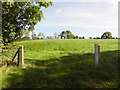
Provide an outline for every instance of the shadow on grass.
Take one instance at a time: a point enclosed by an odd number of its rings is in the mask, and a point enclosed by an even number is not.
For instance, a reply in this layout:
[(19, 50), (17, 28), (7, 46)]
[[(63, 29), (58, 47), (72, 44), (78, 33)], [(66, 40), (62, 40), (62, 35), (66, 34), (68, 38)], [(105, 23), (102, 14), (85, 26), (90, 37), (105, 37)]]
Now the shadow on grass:
[(9, 73), (7, 77), (7, 82), (10, 84), (6, 87), (15, 88), (113, 88), (117, 87), (118, 83), (118, 60), (118, 51), (109, 51), (107, 52), (102, 52), (101, 55), (101, 59), (100, 63), (102, 63), (97, 67), (95, 69), (94, 62), (94, 54), (89, 53), (81, 55), (79, 54), (72, 54), (72, 53), (67, 56), (64, 56), (58, 59), (59, 58), (55, 58), (47, 60), (41, 60), (25, 59), (25, 62), (27, 67), (25, 68), (21, 68), (17, 69), (16, 67), (17, 73), (15, 70), (14, 73)]

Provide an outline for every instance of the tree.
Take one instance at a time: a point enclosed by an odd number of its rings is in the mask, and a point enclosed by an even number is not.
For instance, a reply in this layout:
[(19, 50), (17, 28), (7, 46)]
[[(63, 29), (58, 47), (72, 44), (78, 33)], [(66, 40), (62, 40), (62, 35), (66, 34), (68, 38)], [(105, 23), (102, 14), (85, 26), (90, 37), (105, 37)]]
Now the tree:
[(33, 3), (32, 0), (31, 1), (29, 0), (29, 2), (14, 2), (14, 0), (11, 4), (11, 2), (2, 2), (2, 34), (3, 40), (6, 44), (7, 43), (14, 41), (14, 39), (21, 38), (23, 34), (22, 30), (24, 29), (25, 30), (32, 31), (34, 30), (34, 26), (44, 18), (41, 8), (41, 7), (45, 7), (46, 8), (50, 6), (51, 4), (52, 6), (52, 2), (48, 1), (38, 2), (38, 1)]
[(72, 34), (70, 30), (68, 30), (66, 31), (67, 37), (67, 39), (70, 39), (71, 34)]
[(66, 31), (62, 31), (60, 35), (62, 40), (63, 37), (65, 40), (66, 36)]
[(82, 39), (85, 39), (85, 36), (83, 36)]
[(112, 33), (110, 32), (104, 32), (102, 36), (101, 35), (101, 39), (112, 39)]
[(80, 37), (76, 36), (75, 35), (74, 39), (78, 39)]
[(71, 33), (69, 39), (73, 39), (75, 36), (75, 35)]
[(70, 39), (72, 39), (76, 36), (69, 30), (65, 30), (67, 31), (62, 31), (60, 35), (62, 39), (64, 36), (64, 40), (65, 38)]
[(37, 35), (42, 39), (44, 38), (44, 33), (41, 32)]
[(54, 36), (56, 38), (58, 38), (58, 35), (55, 31)]
[(92, 37), (89, 37), (89, 39), (92, 39)]

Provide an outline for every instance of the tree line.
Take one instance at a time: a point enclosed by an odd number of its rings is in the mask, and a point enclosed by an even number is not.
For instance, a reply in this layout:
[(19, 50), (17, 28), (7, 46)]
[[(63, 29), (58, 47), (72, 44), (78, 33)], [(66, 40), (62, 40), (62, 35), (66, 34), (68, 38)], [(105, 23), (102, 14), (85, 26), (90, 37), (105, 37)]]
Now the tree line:
[[(49, 36), (45, 36), (44, 33), (40, 32), (39, 34), (38, 32), (38, 35), (34, 33), (34, 34), (31, 35), (31, 36), (33, 40), (36, 39), (85, 39), (84, 35), (83, 37), (78, 37), (78, 36), (73, 34), (70, 30), (65, 30), (59, 33), (55, 32), (53, 35)], [(26, 33), (23, 39), (30, 39), (29, 34), (28, 32), (27, 35)]]
[[(55, 32), (53, 35), (49, 36), (45, 36), (44, 33), (40, 32), (39, 34), (38, 32), (38, 35), (34, 33), (33, 35), (32, 33), (32, 37), (33, 41), (35, 39), (86, 39), (86, 37), (84, 36), (79, 37), (79, 36), (74, 34), (69, 30), (65, 30), (59, 33)], [(112, 33), (110, 32), (105, 32), (100, 36), (102, 37), (88, 37), (88, 39), (119, 39), (116, 37), (112, 37)], [(27, 33), (26, 36), (22, 39), (28, 39), (26, 40), (30, 39), (29, 35)]]

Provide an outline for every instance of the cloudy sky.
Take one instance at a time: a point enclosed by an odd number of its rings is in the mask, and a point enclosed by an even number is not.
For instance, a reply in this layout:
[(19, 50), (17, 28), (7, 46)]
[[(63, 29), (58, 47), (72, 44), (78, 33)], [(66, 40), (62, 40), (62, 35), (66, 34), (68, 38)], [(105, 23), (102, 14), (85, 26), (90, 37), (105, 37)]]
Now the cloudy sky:
[(58, 33), (64, 30), (68, 29), (72, 31), (75, 35), (89, 37), (102, 37), (100, 36), (104, 33), (102, 32), (108, 31), (112, 32), (112, 35), (116, 37), (118, 36), (118, 1), (116, 0), (70, 0), (72, 1), (64, 0), (53, 0), (54, 2), (53, 6), (47, 8), (42, 8), (42, 10), (44, 14), (45, 19), (44, 19), (35, 26), (35, 31), (38, 35), (39, 32), (42, 32), (47, 36), (53, 35), (56, 31)]

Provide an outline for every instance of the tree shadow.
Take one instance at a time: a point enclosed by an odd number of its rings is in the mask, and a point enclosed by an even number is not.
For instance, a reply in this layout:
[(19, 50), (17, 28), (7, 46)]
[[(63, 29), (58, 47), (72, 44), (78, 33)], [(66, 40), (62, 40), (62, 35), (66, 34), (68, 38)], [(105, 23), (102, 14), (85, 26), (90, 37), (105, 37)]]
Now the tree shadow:
[(70, 53), (68, 56), (64, 56), (59, 58), (54, 58), (47, 60), (25, 59), (26, 67), (24, 68), (20, 67), (19, 69), (14, 69), (19, 71), (12, 73), (10, 73), (8, 74), (7, 81), (9, 83), (8, 87), (11, 88), (114, 88), (118, 87), (118, 61), (119, 59), (118, 52), (120, 52), (120, 51), (116, 50), (117, 51), (113, 51), (101, 52), (101, 58), (100, 63), (97, 68), (96, 66), (95, 68), (94, 61), (94, 54), (90, 53), (82, 54), (84, 55)]

